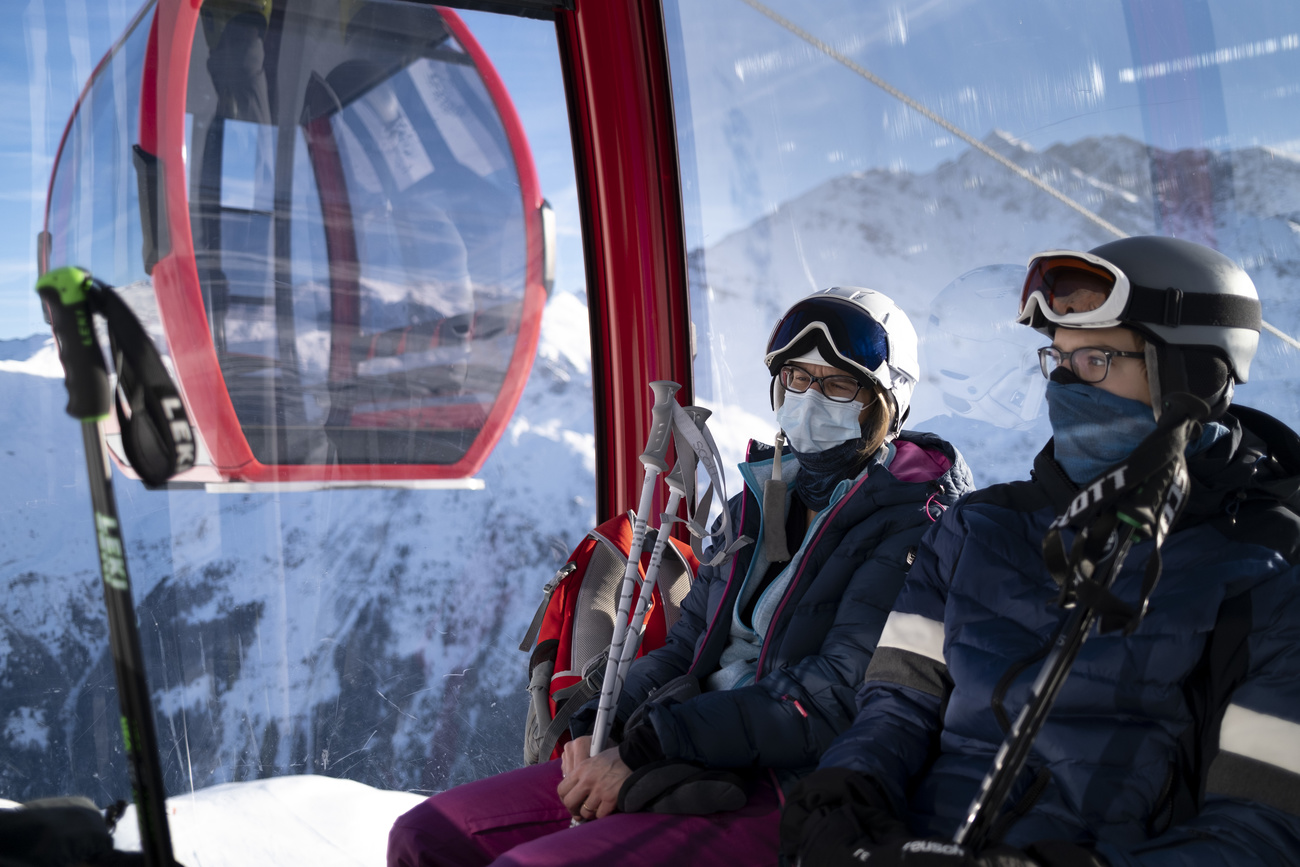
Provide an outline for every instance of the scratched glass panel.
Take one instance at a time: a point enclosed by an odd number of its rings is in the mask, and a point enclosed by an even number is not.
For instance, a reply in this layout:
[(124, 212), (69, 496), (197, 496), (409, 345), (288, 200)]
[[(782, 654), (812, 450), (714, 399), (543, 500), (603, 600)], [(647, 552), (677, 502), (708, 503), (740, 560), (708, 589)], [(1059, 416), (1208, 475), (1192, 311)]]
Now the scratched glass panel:
[(698, 391), (720, 414), (750, 413), (754, 430), (773, 429), (761, 353), (773, 321), (792, 301), (813, 290), (842, 284), (885, 291), (907, 311), (921, 338), (923, 374), (906, 426), (943, 433), (965, 452), (982, 484), (1025, 476), (1030, 458), (1048, 437), (1042, 383), (1031, 352), (1046, 340), (1014, 323), (1022, 268), (1033, 253), (1055, 248), (1088, 249), (1125, 235), (1164, 233), (1213, 245), (1247, 269), (1261, 293), (1266, 328), (1250, 378), (1236, 399), (1300, 423), (1300, 383), (1297, 379), (1300, 303), (1291, 288), (1300, 254), (1300, 6), (1281, 0), (1242, 4), (1219, 0), (1124, 0), (1087, 4), (1034, 0), (860, 3), (851, 1), (733, 0), (705, 5), (669, 0), (665, 5), (688, 228)]
[[(119, 474), (115, 480), (167, 788), (179, 806), (177, 841), (192, 805), (214, 809), (213, 786), (310, 775), (410, 793), (404, 800), (521, 764), (527, 661), (517, 648), (545, 584), (595, 519), (595, 464), (583, 249), (563, 84), (552, 23), (466, 11), (460, 16), (499, 75), (522, 124), (542, 192), (555, 209), (555, 269), (533, 365), (507, 432), (472, 483), (457, 488), (207, 491), (199, 485), (152, 492)], [(0, 315), (0, 391), (5, 395), (0, 590), (0, 800), (81, 794), (102, 805), (130, 798), (79, 431), (63, 411), (66, 395), (47, 327), (19, 301), (34, 298), (35, 256), (26, 256)], [(463, 214), (461, 258), (480, 290), (519, 279), (517, 247), (494, 245), (494, 221), (520, 233), (516, 167), (467, 75), (459, 47), (423, 59), (386, 58), (382, 43), (352, 57), (354, 78), (374, 85), (328, 105), (363, 226), (365, 296), (359, 322), (385, 346), (359, 358), (359, 365), (402, 355), (401, 338), (434, 308), (443, 319), (466, 315), (453, 279), (438, 271), (435, 212)], [(132, 145), (140, 142), (142, 74), (156, 7), (118, 0), (88, 12), (82, 0), (49, 0), (21, 17), (31, 52), (26, 70), (32, 119), (32, 239), (48, 215), (50, 264), (80, 263), (120, 287), (161, 347), (167, 348), (146, 274)], [(186, 133), (186, 190), (217, 170), (228, 180), (210, 204), (244, 218), (241, 251), (257, 253), (277, 205), (320, 209), (298, 104), (280, 128), (232, 110), (215, 151), (210, 127), (178, 112), (161, 120)], [(353, 35), (396, 4), (209, 1), (202, 8), (253, 35), (303, 22)], [(295, 281), (328, 280), (320, 219), (290, 226)], [(200, 859), (177, 849), (182, 864), (216, 863), (266, 830), (232, 834), (229, 814), (216, 812)], [(401, 116), (437, 129), (445, 148), (429, 155), (378, 123)], [(403, 269), (450, 290), (422, 295), (423, 308), (379, 292)], [(336, 829), (316, 815), (313, 837), (297, 837), (299, 854), (352, 844), (346, 821)], [(275, 289), (252, 255), (226, 263), (239, 285)], [(364, 818), (376, 795), (358, 786), (333, 799)], [(329, 311), (299, 310), (301, 332), (328, 330)], [(154, 34), (159, 39), (209, 39), (220, 29), (204, 18), (195, 32)], [(284, 795), (300, 823), (312, 820), (312, 802)], [(391, 815), (372, 821), (381, 850), (358, 863), (378, 862)], [(472, 176), (509, 194), (470, 196)], [(294, 71), (284, 49), (274, 67), (282, 85)], [(268, 190), (276, 159), (293, 166)], [(365, 172), (384, 174), (388, 200)], [(321, 21), (325, 6), (347, 19)], [(268, 48), (249, 37), (240, 49)], [(172, 10), (198, 5), (166, 0)]]

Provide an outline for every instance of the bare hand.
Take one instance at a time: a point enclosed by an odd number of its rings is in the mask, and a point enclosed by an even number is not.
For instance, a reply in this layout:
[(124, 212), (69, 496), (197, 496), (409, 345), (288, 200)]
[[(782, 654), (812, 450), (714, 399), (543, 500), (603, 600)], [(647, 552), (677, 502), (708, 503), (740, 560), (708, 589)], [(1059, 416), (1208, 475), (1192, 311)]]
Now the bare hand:
[(590, 758), (590, 750), (591, 736), (583, 736), (564, 744), (561, 757), (562, 765), (562, 776), (566, 777), (582, 762)]
[(619, 791), (632, 772), (622, 761), (616, 747), (609, 748), (594, 757), (587, 757), (590, 747), (590, 739), (583, 737), (566, 745), (562, 759), (562, 770), (564, 777), (557, 790), (562, 801), (571, 814), (583, 820), (605, 817), (616, 810)]

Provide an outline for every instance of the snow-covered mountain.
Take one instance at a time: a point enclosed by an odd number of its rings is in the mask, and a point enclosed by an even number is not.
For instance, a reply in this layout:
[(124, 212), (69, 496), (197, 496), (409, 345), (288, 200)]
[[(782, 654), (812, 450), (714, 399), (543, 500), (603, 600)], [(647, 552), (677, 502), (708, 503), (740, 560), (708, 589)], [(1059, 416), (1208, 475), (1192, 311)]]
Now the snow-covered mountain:
[[(424, 491), (360, 490), (315, 493), (216, 495), (192, 491), (152, 492), (120, 478), (117, 489), (170, 793), (274, 775), (314, 773), (346, 777), (384, 788), (431, 791), (520, 762), (525, 658), (516, 648), (546, 581), (594, 520), (594, 466), (586, 311), (578, 297), (560, 293), (548, 304), (537, 361), (514, 419), (481, 474), (485, 490)], [(40, 347), (21, 372), (0, 365), (5, 483), (0, 493), (0, 581), (5, 596), (0, 628), (0, 795), (18, 800), (57, 793), (83, 793), (102, 803), (126, 794), (126, 786), (79, 431), (62, 410), (66, 397), (52, 347)]]
[[(961, 314), (976, 321), (955, 321), (952, 308), (937, 297), (951, 281), (970, 270), (1005, 263), (1023, 266), (1032, 254), (1049, 249), (1090, 249), (1118, 236), (977, 151), (971, 150), (923, 175), (885, 169), (856, 172), (833, 179), (774, 209), (767, 217), (692, 256), (692, 285), (705, 287), (710, 304), (695, 306), (701, 351), (696, 369), (713, 373), (712, 390), (757, 416), (767, 416), (767, 390), (760, 363), (772, 322), (795, 298), (828, 286), (866, 286), (889, 294), (908, 312), (922, 341), (923, 379), (915, 394), (908, 426), (947, 434), (966, 452), (982, 484), (1024, 476), (1029, 458), (1048, 437), (1044, 418), (1017, 431), (972, 422), (943, 397), (959, 394), (940, 378), (944, 366), (971, 373), (1044, 342), (1014, 323), (1019, 286)], [(984, 143), (1127, 234), (1171, 233), (1211, 243), (1246, 267), (1261, 292), (1265, 321), (1300, 338), (1300, 295), (1294, 283), (1300, 272), (1300, 158), (1257, 147), (1224, 153), (1190, 151), (1168, 154), (1121, 136), (1087, 138), (1038, 152), (1002, 132), (993, 132)], [(1293, 423), (1300, 422), (1300, 379), (1295, 347), (1265, 333), (1250, 380), (1238, 397)], [(1020, 378), (1026, 391), (1042, 387), (1032, 357)], [(1159, 218), (1153, 196), (1153, 166), (1164, 193)], [(709, 351), (725, 345), (725, 359)]]
[[(578, 297), (557, 293), (547, 306), (538, 357), (516, 415), (481, 475), (485, 490), (240, 494), (146, 491), (137, 483), (118, 481), (118, 494), (158, 717), (168, 790), (174, 795), (224, 783), (306, 773), (347, 778), (380, 788), (427, 792), (519, 764), (526, 660), (516, 648), (546, 581), (594, 520), (594, 457), (586, 310)], [(711, 300), (695, 309), (703, 399), (715, 412), (711, 426), (728, 459), (738, 458), (746, 437), (771, 435), (761, 349), (774, 319), (795, 297), (827, 285), (866, 285), (890, 293), (909, 313), (921, 334), (927, 369), (908, 426), (938, 430), (959, 444), (983, 483), (1021, 476), (1046, 435), (1043, 419), (1031, 411), (1037, 372), (1022, 370), (1025, 329), (1008, 326), (1015, 307), (993, 287), (977, 322), (944, 308), (944, 286), (971, 268), (1024, 261), (1039, 249), (1096, 246), (1114, 236), (976, 152), (922, 174), (880, 170), (844, 175), (780, 206), (764, 219), (692, 256), (693, 277)], [(127, 795), (79, 431), (63, 413), (65, 395), (53, 349), (42, 338), (0, 343), (0, 452), (5, 478), (0, 494), (0, 796), (15, 799), (78, 792), (103, 803)], [(1289, 335), (1300, 335), (1300, 295), (1290, 290), (1300, 267), (1300, 160), (1259, 149), (1220, 154), (1155, 155), (1162, 161), (1185, 160), (1213, 192), (1187, 206), (1212, 209), (1213, 222), (1198, 224), (1253, 275), (1264, 299), (1264, 318)], [(1038, 152), (996, 134), (989, 144), (1128, 233), (1156, 230), (1150, 151), (1125, 138), (1092, 138)], [(959, 392), (939, 373), (1006, 364), (1030, 409), (1017, 430), (962, 412)], [(1296, 349), (1266, 334), (1243, 399), (1296, 425), (1300, 415)], [(1166, 209), (1165, 226), (1189, 215)]]

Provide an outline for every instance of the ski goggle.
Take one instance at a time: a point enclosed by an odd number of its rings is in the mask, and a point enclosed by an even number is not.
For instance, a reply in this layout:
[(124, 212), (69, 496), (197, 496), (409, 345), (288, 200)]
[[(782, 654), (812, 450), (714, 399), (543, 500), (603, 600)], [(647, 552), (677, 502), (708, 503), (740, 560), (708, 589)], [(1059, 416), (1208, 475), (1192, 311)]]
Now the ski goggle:
[(788, 351), (809, 335), (820, 330), (831, 343), (839, 357), (888, 384), (889, 378), (886, 366), (889, 356), (889, 339), (885, 328), (857, 305), (830, 296), (809, 298), (797, 303), (777, 322), (769, 339), (765, 363), (771, 368), (773, 361)]
[(1132, 287), (1127, 276), (1111, 263), (1092, 254), (1072, 251), (1049, 251), (1036, 256), (1030, 261), (1021, 297), (1018, 322), (1032, 325), (1037, 313), (1052, 323), (1080, 327), (1105, 327), (1119, 324), (1129, 305)]
[(1018, 322), (1040, 329), (1047, 323), (1070, 327), (1099, 328), (1135, 323), (1173, 328), (1182, 325), (1200, 325), (1224, 328), (1262, 329), (1259, 298), (1240, 294), (1207, 293), (1176, 287), (1152, 287), (1135, 284), (1115, 265), (1093, 254), (1073, 251), (1049, 251), (1031, 258), (1022, 292)]

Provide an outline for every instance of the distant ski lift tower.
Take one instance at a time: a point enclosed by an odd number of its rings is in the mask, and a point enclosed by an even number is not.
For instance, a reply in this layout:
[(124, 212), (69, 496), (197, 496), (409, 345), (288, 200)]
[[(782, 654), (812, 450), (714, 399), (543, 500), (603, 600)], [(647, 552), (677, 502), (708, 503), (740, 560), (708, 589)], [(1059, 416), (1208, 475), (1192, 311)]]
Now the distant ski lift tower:
[(471, 485), (518, 403), (535, 354), (545, 299), (553, 276), (554, 229), (519, 118), (493, 66), (458, 14), (439, 7), (388, 0), (204, 0), (161, 0), (147, 5), (97, 69), (73, 112), (55, 161), (40, 248), (41, 269), (77, 264), (118, 285), (169, 360), (201, 436), (201, 465), (180, 481), (219, 486)]

